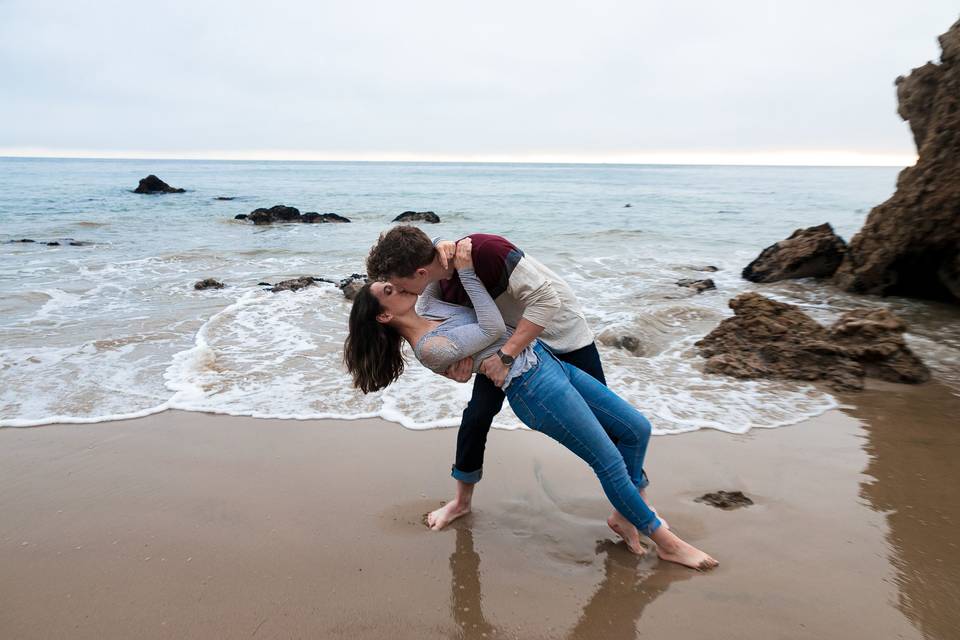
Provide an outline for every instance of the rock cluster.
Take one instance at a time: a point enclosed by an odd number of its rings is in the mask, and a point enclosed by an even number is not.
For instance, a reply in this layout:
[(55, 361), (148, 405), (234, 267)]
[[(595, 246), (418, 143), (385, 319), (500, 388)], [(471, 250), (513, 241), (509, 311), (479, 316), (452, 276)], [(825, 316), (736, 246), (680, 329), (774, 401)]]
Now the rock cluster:
[(811, 277), (822, 278), (831, 276), (840, 265), (847, 250), (846, 243), (834, 231), (829, 222), (818, 226), (797, 230), (788, 238), (768, 247), (742, 271), (742, 277), (753, 282), (773, 282), (786, 279)]
[(435, 224), (440, 222), (440, 218), (432, 211), (419, 212), (411, 211), (405, 211), (393, 219), (392, 222), (415, 222), (420, 221)]
[(756, 293), (743, 293), (729, 302), (736, 316), (725, 320), (707, 336), (696, 343), (702, 356), (707, 359), (705, 370), (710, 373), (724, 374), (740, 378), (783, 378), (825, 382), (838, 391), (862, 390), (864, 376), (877, 377), (891, 382), (920, 383), (930, 379), (929, 371), (907, 346), (902, 335), (906, 328), (903, 322), (887, 310), (857, 310), (845, 313), (835, 324), (828, 328), (822, 326), (795, 306), (775, 301)]
[(349, 219), (334, 213), (325, 213), (309, 212), (301, 214), (297, 208), (283, 205), (276, 205), (269, 208), (258, 208), (248, 214), (238, 214), (234, 219), (243, 220), (248, 220), (257, 225), (271, 224), (277, 222), (310, 223), (350, 223)]
[(171, 193), (183, 193), (186, 191), (181, 188), (174, 188), (159, 178), (152, 174), (140, 180), (138, 186), (133, 193), (144, 194)]
[(349, 276), (338, 281), (320, 277), (306, 276), (282, 281), (275, 284), (264, 282), (259, 283), (260, 285), (270, 287), (270, 291), (275, 293), (283, 291), (297, 291), (304, 288), (312, 286), (319, 282), (324, 282), (336, 285), (343, 293), (347, 300), (353, 300), (357, 293), (368, 280), (366, 274), (358, 274), (354, 273)]

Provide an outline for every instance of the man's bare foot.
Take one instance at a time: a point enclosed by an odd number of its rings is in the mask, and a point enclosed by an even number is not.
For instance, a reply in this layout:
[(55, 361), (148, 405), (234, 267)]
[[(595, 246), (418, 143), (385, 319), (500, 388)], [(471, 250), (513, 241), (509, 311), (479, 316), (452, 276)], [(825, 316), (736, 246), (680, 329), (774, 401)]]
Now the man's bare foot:
[(471, 512), (470, 505), (461, 505), (454, 500), (445, 504), (441, 507), (427, 514), (426, 519), (426, 523), (429, 528), (435, 531), (439, 531), (456, 519)]
[(608, 517), (607, 524), (619, 537), (623, 539), (630, 551), (640, 557), (646, 553), (646, 549), (641, 545), (638, 529), (616, 510), (614, 510), (611, 516)]
[(684, 541), (670, 531), (661, 526), (655, 531), (651, 537), (657, 544), (657, 552), (659, 557), (664, 560), (673, 562), (701, 571), (706, 571), (718, 566), (718, 562), (709, 555)]

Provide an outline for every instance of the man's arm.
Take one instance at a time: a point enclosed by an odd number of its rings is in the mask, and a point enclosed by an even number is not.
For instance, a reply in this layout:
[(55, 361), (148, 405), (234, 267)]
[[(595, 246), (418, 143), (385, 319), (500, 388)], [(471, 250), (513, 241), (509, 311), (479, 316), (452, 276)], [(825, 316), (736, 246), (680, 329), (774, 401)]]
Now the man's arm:
[[(524, 306), (523, 314), (513, 334), (500, 350), (507, 355), (515, 357), (536, 339), (561, 307), (561, 299), (550, 281), (525, 258), (521, 258), (511, 273), (506, 293), (514, 298)], [(509, 367), (503, 363), (496, 354), (484, 360), (479, 371), (492, 380), (498, 387), (502, 385), (509, 371)]]

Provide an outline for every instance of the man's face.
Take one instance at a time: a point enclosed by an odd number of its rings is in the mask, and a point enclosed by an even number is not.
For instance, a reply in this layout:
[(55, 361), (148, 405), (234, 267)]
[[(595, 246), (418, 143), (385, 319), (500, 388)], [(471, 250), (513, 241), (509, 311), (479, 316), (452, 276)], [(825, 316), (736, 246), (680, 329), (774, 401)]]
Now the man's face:
[(420, 295), (429, 283), (426, 269), (420, 268), (415, 271), (412, 275), (407, 277), (391, 276), (389, 281), (405, 292)]

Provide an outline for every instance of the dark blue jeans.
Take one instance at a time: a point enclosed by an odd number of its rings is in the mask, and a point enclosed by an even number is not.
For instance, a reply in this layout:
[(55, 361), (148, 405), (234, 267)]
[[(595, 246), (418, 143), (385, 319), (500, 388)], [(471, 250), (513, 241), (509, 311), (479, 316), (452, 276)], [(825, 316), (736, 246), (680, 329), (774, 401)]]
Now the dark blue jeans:
[(514, 412), (526, 425), (555, 439), (589, 464), (596, 474), (606, 495), (615, 508), (644, 534), (649, 535), (660, 526), (661, 522), (640, 496), (639, 490), (647, 485), (643, 464), (651, 431), (650, 423), (642, 414), (607, 387), (576, 367), (561, 361), (537, 340), (533, 349), (539, 360), (538, 364), (511, 382), (505, 394)]
[[(484, 375), (476, 375), (474, 383), (472, 397), (463, 413), (458, 435), (455, 462), (452, 468), (452, 477), (467, 483), (476, 483), (481, 479), (486, 439), (494, 418), (501, 410), (505, 397), (504, 392)], [(560, 360), (569, 363), (592, 376), (603, 384), (606, 384), (601, 362), (595, 342), (584, 347), (567, 353), (555, 354)]]

